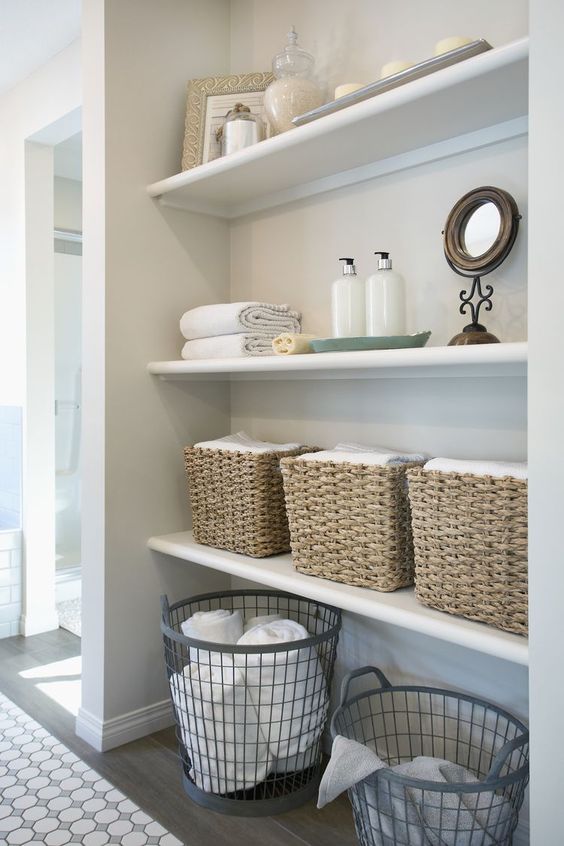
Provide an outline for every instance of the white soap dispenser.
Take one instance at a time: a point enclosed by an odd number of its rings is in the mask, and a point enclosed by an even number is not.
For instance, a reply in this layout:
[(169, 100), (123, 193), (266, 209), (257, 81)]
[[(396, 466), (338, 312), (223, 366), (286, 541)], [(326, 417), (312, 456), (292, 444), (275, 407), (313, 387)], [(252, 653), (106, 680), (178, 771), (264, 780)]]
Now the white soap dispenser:
[(334, 281), (332, 285), (331, 303), (332, 323), (332, 337), (350, 337), (365, 336), (365, 285), (357, 276), (353, 258), (340, 258), (339, 260), (345, 262), (342, 271), (342, 276)]
[(405, 283), (403, 277), (392, 269), (392, 263), (388, 252), (378, 251), (374, 255), (379, 255), (378, 270), (366, 279), (366, 330), (368, 335), (372, 337), (405, 335), (406, 329)]

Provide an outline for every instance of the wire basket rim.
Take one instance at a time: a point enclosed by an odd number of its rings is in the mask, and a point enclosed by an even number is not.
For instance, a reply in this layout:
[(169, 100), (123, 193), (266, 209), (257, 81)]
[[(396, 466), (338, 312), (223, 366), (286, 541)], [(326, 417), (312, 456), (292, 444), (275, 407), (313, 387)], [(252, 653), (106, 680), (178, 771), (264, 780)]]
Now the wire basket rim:
[(368, 776), (364, 781), (374, 784), (379, 779), (428, 792), (451, 793), (473, 793), (494, 792), (499, 789), (507, 787), (512, 784), (519, 782), (528, 777), (529, 771), (529, 765), (527, 761), (525, 764), (513, 773), (487, 781), (483, 779), (473, 783), (464, 782), (458, 783), (454, 782), (450, 783), (436, 782), (403, 775), (392, 771), (383, 769)]
[(168, 620), (172, 612), (188, 604), (214, 599), (220, 600), (227, 597), (252, 596), (260, 596), (292, 599), (309, 603), (329, 611), (336, 615), (336, 622), (325, 632), (303, 639), (280, 644), (269, 644), (249, 645), (227, 644), (197, 639), (175, 631), (162, 616), (160, 626), (162, 634), (185, 646), (215, 652), (233, 654), (249, 654), (282, 653), (311, 647), (339, 635), (342, 627), (342, 610), (329, 604), (284, 591), (243, 589), (199, 594), (176, 602), (168, 607)]
[[(338, 733), (335, 728), (338, 716), (345, 713), (353, 705), (362, 700), (375, 696), (382, 698), (382, 695), (398, 692), (422, 693), (449, 697), (492, 710), (506, 719), (521, 731), (523, 745), (529, 742), (529, 731), (523, 722), (502, 708), (494, 704), (470, 695), (447, 689), (415, 685), (390, 685), (389, 687), (375, 688), (361, 692), (349, 698), (336, 708), (330, 722), (330, 731), (333, 740)], [(380, 779), (416, 789), (445, 793), (473, 793), (496, 790), (520, 781), (529, 776), (529, 762), (527, 761), (512, 773), (489, 780), (481, 780), (474, 784), (462, 783), (446, 784), (402, 775), (394, 772), (390, 769), (382, 769), (362, 780), (373, 785)]]

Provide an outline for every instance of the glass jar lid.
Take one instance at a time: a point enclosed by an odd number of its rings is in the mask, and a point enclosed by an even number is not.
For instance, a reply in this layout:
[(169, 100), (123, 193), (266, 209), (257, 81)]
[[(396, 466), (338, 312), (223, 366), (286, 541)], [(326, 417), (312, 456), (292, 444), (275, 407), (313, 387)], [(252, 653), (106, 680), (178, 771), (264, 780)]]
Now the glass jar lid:
[(297, 77), (306, 77), (310, 75), (313, 69), (314, 64), (314, 60), (313, 56), (298, 46), (297, 42), (298, 36), (293, 25), (287, 35), (287, 43), (283, 51), (275, 55), (272, 62), (273, 73), (277, 78), (290, 76)]
[(240, 120), (248, 120), (255, 121), (257, 120), (256, 116), (251, 113), (251, 109), (247, 106), (241, 103), (236, 103), (234, 107), (228, 112), (225, 118), (225, 122), (229, 122), (237, 119)]

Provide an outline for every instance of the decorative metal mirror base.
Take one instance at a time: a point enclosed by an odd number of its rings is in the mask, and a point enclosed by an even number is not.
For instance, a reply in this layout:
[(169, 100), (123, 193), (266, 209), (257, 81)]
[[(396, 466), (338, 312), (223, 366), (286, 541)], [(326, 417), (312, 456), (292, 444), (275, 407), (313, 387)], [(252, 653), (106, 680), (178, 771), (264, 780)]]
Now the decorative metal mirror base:
[[(500, 343), (499, 339), (487, 331), (485, 326), (479, 323), (480, 310), (483, 305), (486, 311), (492, 310), (491, 297), (493, 293), (493, 287), (489, 284), (485, 286), (485, 291), (482, 290), (480, 277), (476, 275), (469, 294), (466, 289), (460, 292), (461, 303), (459, 310), (461, 314), (465, 314), (468, 307), (471, 311), (472, 323), (464, 327), (463, 331), (452, 338), (448, 345), (464, 345), (477, 344)], [(476, 294), (479, 300), (475, 303), (471, 302)]]
[(462, 332), (454, 336), (448, 343), (449, 346), (458, 345), (488, 344), (495, 343), (500, 343), (499, 339), (494, 335), (486, 330), (484, 326), (480, 324), (470, 324), (463, 328)]

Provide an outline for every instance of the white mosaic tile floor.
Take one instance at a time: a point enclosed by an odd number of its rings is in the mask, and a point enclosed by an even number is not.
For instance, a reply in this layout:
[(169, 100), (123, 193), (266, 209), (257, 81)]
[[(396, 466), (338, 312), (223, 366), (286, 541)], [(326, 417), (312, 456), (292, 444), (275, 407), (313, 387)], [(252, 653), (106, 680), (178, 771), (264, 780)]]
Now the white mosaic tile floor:
[(49, 846), (103, 846), (107, 844), (121, 844), (125, 846), (141, 846), (155, 844), (162, 846), (184, 846), (180, 841), (142, 811), (123, 794), (88, 766), (18, 707), (0, 693), (0, 845), (45, 843)]

